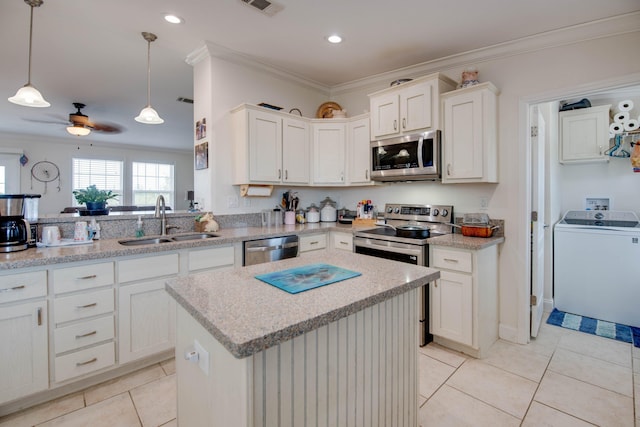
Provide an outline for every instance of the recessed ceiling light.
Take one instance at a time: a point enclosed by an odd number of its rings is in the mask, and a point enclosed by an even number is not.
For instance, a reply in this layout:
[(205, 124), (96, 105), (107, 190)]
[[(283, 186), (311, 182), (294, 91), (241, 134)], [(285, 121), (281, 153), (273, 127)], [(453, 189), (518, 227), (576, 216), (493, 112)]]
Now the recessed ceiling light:
[(175, 24), (179, 24), (184, 23), (184, 19), (172, 14), (165, 14), (164, 17), (165, 20), (170, 23)]
[(332, 35), (327, 37), (327, 41), (333, 44), (337, 44), (342, 42), (343, 38), (338, 35)]

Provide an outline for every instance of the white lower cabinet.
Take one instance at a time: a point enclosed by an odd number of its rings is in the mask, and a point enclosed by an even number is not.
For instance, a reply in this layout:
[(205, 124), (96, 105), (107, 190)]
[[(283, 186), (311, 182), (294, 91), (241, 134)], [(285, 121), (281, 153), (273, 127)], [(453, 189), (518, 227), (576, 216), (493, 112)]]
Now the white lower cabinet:
[(434, 336), (435, 342), (476, 357), (483, 357), (491, 345), (498, 339), (497, 245), (477, 250), (470, 250), (430, 245), (430, 266), (441, 271), (441, 277), (430, 284), (430, 331)]
[(125, 363), (173, 348), (175, 339), (175, 302), (168, 294), (165, 289), (165, 284), (168, 279), (176, 277), (179, 271), (179, 256), (176, 252), (157, 256), (149, 256), (127, 259), (118, 262), (119, 292), (118, 300), (119, 304), (119, 324), (118, 328), (119, 346), (119, 363)]
[(211, 269), (215, 269), (227, 267), (233, 267), (235, 262), (234, 247), (232, 246), (221, 246), (219, 247), (193, 250), (189, 251), (188, 258), (188, 268), (189, 272)]
[(299, 252), (302, 253), (317, 250), (327, 249), (327, 233), (318, 233), (320, 234), (302, 235), (299, 236)]
[(48, 341), (47, 302), (43, 300), (0, 307), (0, 340), (2, 344), (0, 348), (0, 403), (2, 403), (28, 395), (48, 388)]
[(331, 246), (334, 249), (345, 250), (343, 251), (353, 252), (353, 234), (349, 233), (337, 232), (333, 231), (330, 232)]

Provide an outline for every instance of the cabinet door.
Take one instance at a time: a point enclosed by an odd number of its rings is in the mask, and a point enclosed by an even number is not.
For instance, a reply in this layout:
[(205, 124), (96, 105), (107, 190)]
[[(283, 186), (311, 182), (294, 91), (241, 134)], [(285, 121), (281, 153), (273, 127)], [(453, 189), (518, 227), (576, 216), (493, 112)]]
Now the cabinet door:
[(284, 183), (301, 184), (309, 184), (309, 173), (310, 165), (309, 161), (310, 149), (309, 128), (307, 123), (303, 121), (289, 118), (283, 119), (283, 128), (282, 151), (283, 174), (282, 179)]
[(46, 301), (40, 301), (1, 308), (0, 313), (0, 341), (3, 343), (0, 348), (0, 403), (8, 401), (43, 390), (48, 389), (48, 344), (47, 321), (47, 308)]
[(346, 251), (353, 252), (353, 234), (349, 233), (335, 232), (330, 233), (332, 241), (332, 248)]
[(313, 126), (313, 164), (314, 184), (345, 184), (345, 164), (346, 142), (345, 138), (346, 128), (344, 123), (315, 123)]
[(430, 284), (431, 318), (431, 333), (463, 344), (471, 346), (473, 339), (472, 331), (473, 307), (472, 276), (448, 271), (441, 271), (441, 278)]
[(471, 92), (459, 96), (446, 98), (443, 103), (444, 117), (443, 148), (444, 161), (443, 166), (443, 179), (483, 179), (483, 146), (482, 123), (482, 94), (478, 92)]
[(280, 183), (282, 176), (282, 166), (281, 162), (282, 156), (282, 120), (279, 116), (259, 111), (249, 111), (249, 179), (253, 182), (267, 182)]
[(399, 99), (398, 92), (373, 96), (370, 101), (371, 117), (371, 139), (375, 139), (398, 134), (400, 130), (399, 120), (400, 114)]
[(434, 99), (435, 93), (435, 82), (427, 82), (408, 87), (401, 92), (400, 97), (400, 128), (401, 132), (407, 132), (435, 128), (432, 114), (434, 105), (437, 106)]
[(348, 174), (350, 184), (367, 184), (371, 183), (370, 178), (370, 169), (371, 165), (370, 152), (370, 141), (369, 118), (367, 117), (349, 123), (348, 128), (349, 165)]
[(608, 157), (605, 152), (609, 146), (609, 105), (585, 109), (562, 112), (559, 113), (560, 121), (560, 162), (565, 163), (589, 161), (608, 161)]
[(124, 363), (173, 348), (175, 341), (175, 301), (168, 294), (165, 289), (165, 280), (161, 279), (153, 281), (119, 287), (119, 363)]

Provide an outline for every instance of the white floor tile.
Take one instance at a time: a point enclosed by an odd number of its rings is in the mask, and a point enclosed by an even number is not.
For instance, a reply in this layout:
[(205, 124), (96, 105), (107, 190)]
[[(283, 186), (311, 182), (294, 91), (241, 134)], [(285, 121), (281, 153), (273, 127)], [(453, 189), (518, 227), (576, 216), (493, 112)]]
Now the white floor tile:
[(590, 427), (594, 425), (542, 404), (534, 401), (531, 405), (522, 423), (521, 427), (538, 427), (542, 426), (549, 427)]
[(477, 360), (468, 360), (452, 375), (447, 384), (484, 402), (520, 419), (524, 417), (538, 384), (535, 382), (505, 371)]
[(167, 376), (159, 364), (153, 365), (114, 379), (105, 382), (89, 388), (84, 391), (86, 404), (90, 405), (127, 391), (165, 376)]
[(420, 348), (421, 353), (439, 361), (447, 364), (456, 368), (460, 366), (469, 357), (462, 353), (446, 348), (438, 344), (432, 342), (425, 346)]
[(631, 369), (626, 367), (588, 356), (577, 353), (561, 348), (559, 348), (555, 353), (549, 366), (549, 370), (607, 389), (633, 398), (633, 381)]
[(428, 399), (451, 375), (455, 370), (455, 368), (439, 361), (431, 358), (423, 354), (419, 354), (419, 394)]
[(175, 359), (173, 358), (163, 362), (160, 364), (164, 371), (165, 371), (166, 375), (170, 375), (175, 374), (176, 369), (175, 366)]
[(631, 344), (576, 331), (571, 334), (566, 334), (562, 336), (558, 344), (558, 348), (564, 348), (582, 354), (607, 361), (630, 368), (632, 365), (631, 348)]
[(424, 427), (483, 427), (516, 426), (520, 425), (520, 420), (487, 404), (451, 387), (445, 385), (433, 396), (427, 402), (419, 411), (419, 426)]
[(534, 400), (561, 411), (600, 426), (633, 426), (634, 420), (633, 399), (619, 394), (551, 371), (547, 371), (534, 398)]
[(94, 427), (139, 427), (140, 423), (131, 399), (129, 393), (123, 393), (82, 409), (44, 423), (36, 425), (39, 427), (85, 427), (89, 426)]
[(536, 382), (540, 382), (551, 357), (534, 351), (526, 345), (520, 345), (506, 342), (499, 339), (490, 349), (486, 357), (482, 361), (504, 370), (531, 380)]
[(82, 408), (85, 406), (83, 394), (80, 392), (47, 402), (25, 410), (0, 418), (0, 427), (29, 427), (53, 419)]
[(175, 375), (170, 375), (133, 389), (130, 392), (132, 398), (139, 416), (142, 421), (143, 427), (156, 427), (168, 422), (176, 417), (177, 410), (176, 383)]

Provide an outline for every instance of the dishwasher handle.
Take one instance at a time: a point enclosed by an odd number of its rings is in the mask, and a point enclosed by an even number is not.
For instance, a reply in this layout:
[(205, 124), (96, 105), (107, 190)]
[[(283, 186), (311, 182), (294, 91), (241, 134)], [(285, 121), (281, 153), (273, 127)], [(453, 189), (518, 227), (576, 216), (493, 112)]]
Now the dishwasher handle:
[(298, 242), (292, 242), (288, 243), (278, 245), (262, 246), (245, 247), (245, 252), (264, 252), (298, 247)]

